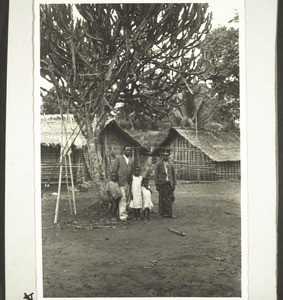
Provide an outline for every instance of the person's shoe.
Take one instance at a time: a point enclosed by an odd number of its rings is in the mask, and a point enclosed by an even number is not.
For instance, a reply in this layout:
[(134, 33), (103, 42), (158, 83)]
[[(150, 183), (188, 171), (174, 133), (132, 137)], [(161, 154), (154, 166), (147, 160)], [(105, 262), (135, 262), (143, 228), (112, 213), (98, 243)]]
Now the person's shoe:
[(170, 218), (176, 218), (176, 216), (175, 215), (171, 215)]

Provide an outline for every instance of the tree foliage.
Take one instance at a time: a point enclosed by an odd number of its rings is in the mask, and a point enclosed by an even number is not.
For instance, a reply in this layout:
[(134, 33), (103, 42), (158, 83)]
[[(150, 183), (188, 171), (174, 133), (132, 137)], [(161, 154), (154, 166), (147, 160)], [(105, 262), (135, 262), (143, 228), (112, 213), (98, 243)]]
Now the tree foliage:
[(231, 128), (235, 127), (235, 121), (239, 120), (240, 114), (239, 87), (239, 34), (238, 29), (233, 27), (229, 28), (225, 27), (219, 27), (210, 32), (201, 46), (201, 48), (206, 57), (207, 67), (207, 71), (204, 73), (203, 78), (210, 81), (217, 95), (218, 102), (215, 118), (218, 122), (223, 123), (226, 127)]
[(47, 90), (44, 88), (42, 88), (41, 97), (42, 101), (41, 108), (41, 114), (60, 114), (60, 105), (58, 104), (58, 100), (56, 95), (56, 91), (54, 87), (49, 90)]
[[(150, 116), (162, 115), (174, 107), (181, 105), (181, 100), (173, 96), (183, 90), (185, 86), (190, 86), (193, 79), (204, 71), (203, 66), (203, 57), (197, 49), (210, 29), (211, 14), (207, 12), (208, 4), (158, 4), (82, 4), (74, 6), (62, 4), (40, 5), (41, 21), (41, 75), (54, 85), (58, 106), (73, 113), (87, 139), (91, 159), (90, 165), (92, 177), (99, 178), (99, 170), (94, 169), (101, 164), (95, 141), (103, 127), (109, 111), (115, 111), (115, 105), (119, 102), (123, 102), (128, 111), (134, 110), (138, 114), (144, 114)], [(97, 122), (93, 123), (94, 118)]]
[[(239, 33), (236, 27), (226, 28), (228, 27), (219, 27), (209, 32), (204, 41), (200, 46), (200, 50), (204, 59), (203, 61), (204, 71), (198, 75), (194, 83), (187, 87), (176, 96), (184, 101), (181, 106), (172, 110), (169, 116), (170, 122), (172, 126), (178, 126), (194, 128), (209, 128), (216, 125), (219, 128), (231, 129), (237, 127), (237, 121), (239, 121), (240, 110), (239, 93)], [(238, 22), (238, 14), (230, 22), (234, 24)]]
[(171, 97), (184, 88), (185, 82), (189, 83), (194, 76), (201, 73), (202, 63), (200, 55), (195, 53), (195, 48), (200, 44), (210, 27), (210, 14), (206, 13), (207, 5), (192, 4), (113, 4), (87, 5), (83, 4), (76, 7), (84, 19), (74, 19), (72, 15), (72, 5), (41, 5), (41, 51), (42, 65), (41, 72), (43, 76), (51, 78), (52, 83), (60, 81), (65, 90), (66, 95), (73, 103), (76, 109), (83, 103), (88, 102), (88, 108), (90, 112), (96, 112), (98, 104), (103, 103), (111, 107), (118, 101), (134, 104), (136, 108), (150, 113), (166, 109), (175, 104)]

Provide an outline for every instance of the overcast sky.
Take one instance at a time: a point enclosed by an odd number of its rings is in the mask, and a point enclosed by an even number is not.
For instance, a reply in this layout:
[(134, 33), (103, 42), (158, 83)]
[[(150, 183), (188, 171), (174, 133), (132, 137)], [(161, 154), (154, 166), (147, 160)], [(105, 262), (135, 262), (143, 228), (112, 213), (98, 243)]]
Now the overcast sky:
[(212, 25), (213, 28), (226, 25), (227, 26), (229, 26), (229, 21), (235, 16), (235, 12), (238, 11), (239, 13), (239, 1), (227, 0), (214, 0), (216, 1), (211, 1), (209, 4), (210, 10), (211, 10), (213, 14)]

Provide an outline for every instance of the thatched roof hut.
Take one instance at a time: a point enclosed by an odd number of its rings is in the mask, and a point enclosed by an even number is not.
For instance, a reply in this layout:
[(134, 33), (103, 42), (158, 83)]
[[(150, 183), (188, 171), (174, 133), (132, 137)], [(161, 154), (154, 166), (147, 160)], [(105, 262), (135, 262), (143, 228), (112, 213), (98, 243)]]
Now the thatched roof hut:
[[(84, 161), (88, 156), (86, 147), (87, 143), (86, 139), (80, 131), (79, 127), (72, 115), (63, 115), (64, 122), (67, 134), (65, 134), (65, 127), (62, 128), (62, 122), (61, 115), (43, 115), (41, 118), (41, 160), (42, 180), (46, 181), (55, 168), (60, 169), (58, 167), (60, 155), (60, 147), (65, 146), (67, 140), (72, 150), (72, 155), (73, 173), (77, 174), (80, 172), (84, 172)], [(98, 146), (100, 146), (102, 158), (104, 159), (106, 171), (106, 175), (107, 175), (116, 156), (122, 153), (123, 146), (128, 145), (133, 149), (133, 154), (136, 164), (141, 164), (150, 153), (148, 149), (144, 147), (135, 139), (131, 135), (125, 131), (112, 119), (107, 121), (101, 135), (98, 140)], [(57, 183), (59, 171), (54, 177), (52, 182)], [(65, 174), (61, 177), (65, 179)]]
[(177, 136), (175, 135), (179, 135), (203, 152), (213, 160), (216, 161), (240, 161), (240, 131), (222, 131), (200, 130), (196, 133), (196, 130), (191, 130), (180, 128), (171, 128), (167, 136), (158, 147), (153, 150), (152, 155), (158, 155), (161, 148), (167, 147), (171, 143), (169, 142)]
[(128, 145), (132, 147), (134, 149), (138, 148), (141, 155), (149, 155), (150, 151), (145, 147), (137, 140), (126, 131), (121, 128), (114, 119), (113, 119), (106, 122), (105, 127), (103, 132), (104, 138), (104, 140), (109, 147), (115, 148), (117, 149), (117, 153), (121, 152), (122, 148), (124, 145)]
[(171, 128), (168, 134), (161, 144), (152, 152), (152, 156), (159, 156), (161, 150), (165, 148), (171, 148), (171, 158), (175, 164), (181, 179), (194, 180), (213, 180), (233, 178), (240, 178), (240, 131), (223, 131), (201, 130), (198, 131), (181, 128)]
[[(56, 114), (52, 115), (42, 115), (41, 118), (41, 180), (43, 184), (50, 183), (58, 183), (59, 178), (60, 154), (62, 149), (68, 150), (69, 146), (71, 150), (72, 172), (76, 181), (79, 177), (83, 177), (85, 172), (83, 149), (86, 145), (86, 140), (81, 133), (78, 125), (72, 115), (63, 115), (64, 126), (63, 126), (61, 115)], [(63, 167), (62, 182), (66, 183), (66, 169)]]
[[(66, 140), (62, 140), (62, 129), (63, 131), (63, 136), (65, 136), (65, 127), (62, 128), (61, 115), (56, 114), (52, 115), (41, 115), (41, 144), (45, 146), (55, 146), (65, 144)], [(77, 123), (72, 115), (63, 115), (63, 119), (65, 124), (66, 130), (66, 134), (69, 144), (73, 144), (77, 148), (81, 148), (86, 145), (86, 140), (80, 131), (79, 127)]]

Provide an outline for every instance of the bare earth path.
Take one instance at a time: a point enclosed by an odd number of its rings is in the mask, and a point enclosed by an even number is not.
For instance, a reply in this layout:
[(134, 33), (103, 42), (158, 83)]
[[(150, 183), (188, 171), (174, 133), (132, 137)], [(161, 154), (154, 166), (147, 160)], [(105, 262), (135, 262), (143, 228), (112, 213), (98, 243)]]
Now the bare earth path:
[[(158, 219), (157, 210), (157, 193), (153, 192), (154, 212), (151, 216), (152, 220), (148, 222), (138, 221), (130, 221), (128, 225), (120, 223), (112, 223), (103, 214), (101, 207), (89, 208), (92, 203), (92, 198), (89, 193), (81, 193), (77, 195), (78, 216), (70, 216), (68, 209), (68, 199), (66, 194), (60, 205), (59, 225), (53, 225), (56, 196), (52, 196), (50, 191), (46, 192), (43, 198), (42, 205), (43, 215), (42, 219), (43, 251), (43, 279), (44, 297), (151, 297), (165, 296), (192, 297), (239, 297), (241, 293), (241, 240), (240, 232), (241, 228), (240, 209), (240, 182), (227, 182), (200, 184), (189, 184), (184, 182), (179, 184), (175, 194), (176, 198), (173, 210), (178, 219)], [(170, 226), (185, 233), (184, 237), (169, 231)]]

